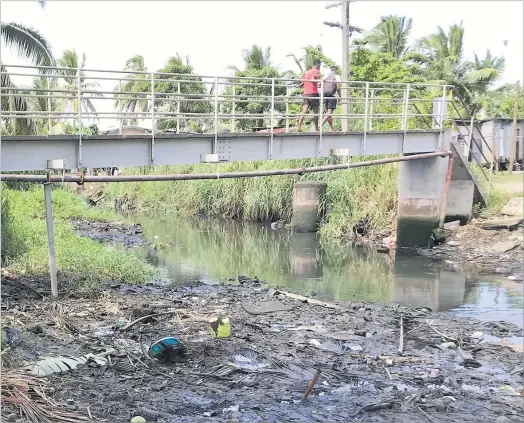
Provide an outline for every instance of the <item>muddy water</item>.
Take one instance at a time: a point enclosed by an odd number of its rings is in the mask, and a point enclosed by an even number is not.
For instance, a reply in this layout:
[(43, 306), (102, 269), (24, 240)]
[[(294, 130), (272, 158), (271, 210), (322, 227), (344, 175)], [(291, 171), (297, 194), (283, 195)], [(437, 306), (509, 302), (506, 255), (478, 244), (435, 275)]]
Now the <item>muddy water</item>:
[(242, 223), (220, 220), (155, 219), (136, 217), (132, 221), (142, 224), (147, 239), (154, 243), (154, 248), (143, 246), (133, 247), (133, 251), (160, 268), (162, 282), (180, 284), (199, 280), (210, 284), (222, 282), (240, 275), (255, 276), (270, 283), (320, 298), (347, 301), (355, 300), (393, 302), (412, 307), (429, 307), (435, 311), (452, 311), (458, 314), (488, 321), (507, 321), (522, 327), (523, 319), (523, 284), (510, 281), (499, 275), (480, 278), (447, 270), (444, 265), (419, 257), (397, 255), (394, 259), (385, 254), (354, 249), (335, 243), (322, 245), (314, 234), (292, 234), (286, 230), (272, 230), (269, 224)]

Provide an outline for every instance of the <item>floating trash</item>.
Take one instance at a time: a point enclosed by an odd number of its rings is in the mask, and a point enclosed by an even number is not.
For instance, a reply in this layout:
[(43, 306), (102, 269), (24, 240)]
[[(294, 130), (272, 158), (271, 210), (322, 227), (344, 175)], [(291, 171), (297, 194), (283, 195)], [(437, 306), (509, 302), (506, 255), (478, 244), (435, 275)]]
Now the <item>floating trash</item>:
[(186, 347), (181, 341), (176, 338), (172, 337), (166, 337), (157, 341), (150, 346), (148, 353), (150, 356), (165, 362), (167, 363), (175, 361), (178, 357), (183, 357), (187, 351)]

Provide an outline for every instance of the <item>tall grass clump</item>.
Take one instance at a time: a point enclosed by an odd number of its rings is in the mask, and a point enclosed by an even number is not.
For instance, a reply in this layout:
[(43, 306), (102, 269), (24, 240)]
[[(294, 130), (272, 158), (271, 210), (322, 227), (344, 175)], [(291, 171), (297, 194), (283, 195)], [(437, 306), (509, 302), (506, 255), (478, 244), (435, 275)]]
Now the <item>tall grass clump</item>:
[[(263, 221), (281, 219), (290, 220), (292, 212), (292, 191), (294, 183), (301, 180), (322, 180), (327, 182), (326, 208), (327, 213), (321, 229), (322, 235), (329, 238), (339, 238), (347, 234), (359, 219), (366, 216), (370, 218), (375, 228), (386, 228), (393, 222), (396, 211), (398, 178), (399, 168), (398, 164), (376, 166), (300, 175), (193, 181), (118, 183), (107, 184), (105, 190), (107, 198), (114, 199), (126, 194), (138, 212), (154, 215), (179, 214), (186, 216), (203, 215), (215, 216), (220, 215), (248, 220)], [(339, 163), (341, 159), (335, 158), (274, 161), (274, 160), (217, 164), (206, 164), (146, 167), (125, 169), (124, 174), (167, 174), (232, 172), (307, 167)], [(351, 160), (356, 161), (368, 160), (377, 157), (359, 157)]]
[[(88, 238), (77, 235), (69, 220), (80, 217), (101, 220), (110, 220), (118, 217), (113, 213), (91, 208), (82, 199), (71, 192), (61, 188), (53, 190), (52, 194), (57, 270), (70, 275), (79, 281), (94, 282), (114, 280), (130, 283), (141, 283), (150, 279), (155, 274), (155, 269), (135, 256), (97, 242)], [(41, 186), (27, 191), (11, 190), (4, 188), (2, 194), (2, 257), (9, 261), (10, 268), (15, 272), (36, 275), (44, 275), (48, 273), (48, 258), (47, 235), (43, 191)]]

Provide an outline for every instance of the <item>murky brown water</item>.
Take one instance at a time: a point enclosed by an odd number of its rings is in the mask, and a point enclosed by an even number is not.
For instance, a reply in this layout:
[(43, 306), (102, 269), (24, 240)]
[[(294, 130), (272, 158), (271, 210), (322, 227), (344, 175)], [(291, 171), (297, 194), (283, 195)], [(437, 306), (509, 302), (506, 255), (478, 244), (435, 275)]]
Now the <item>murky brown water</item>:
[(168, 283), (184, 283), (200, 280), (207, 283), (218, 283), (240, 275), (255, 276), (270, 283), (321, 298), (347, 301), (356, 300), (393, 302), (412, 307), (429, 307), (435, 311), (449, 311), (487, 321), (507, 321), (523, 327), (523, 284), (510, 281), (499, 275), (474, 279), (464, 274), (444, 270), (443, 266), (420, 257), (404, 257), (397, 255), (393, 261), (388, 255), (352, 249), (337, 243), (321, 244), (315, 234), (292, 234), (286, 230), (272, 230), (269, 224), (242, 223), (220, 220), (156, 219), (137, 217), (133, 221), (141, 223), (146, 237), (157, 245), (155, 249), (147, 247), (134, 247), (135, 252), (161, 268), (161, 278)]

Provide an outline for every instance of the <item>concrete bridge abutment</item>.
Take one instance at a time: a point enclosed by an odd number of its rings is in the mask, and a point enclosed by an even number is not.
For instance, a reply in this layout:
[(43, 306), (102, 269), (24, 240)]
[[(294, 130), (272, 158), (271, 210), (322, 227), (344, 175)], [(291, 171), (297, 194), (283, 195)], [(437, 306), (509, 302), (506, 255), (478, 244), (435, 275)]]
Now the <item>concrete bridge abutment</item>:
[(440, 217), (449, 158), (449, 156), (401, 162), (398, 190), (397, 241), (397, 247), (426, 247), (434, 229), (438, 228)]
[(324, 212), (324, 202), (327, 185), (327, 182), (317, 181), (301, 181), (296, 183), (293, 188), (293, 197), (292, 201), (293, 211), (291, 223), (292, 229), (297, 232), (316, 232), (319, 224)]

